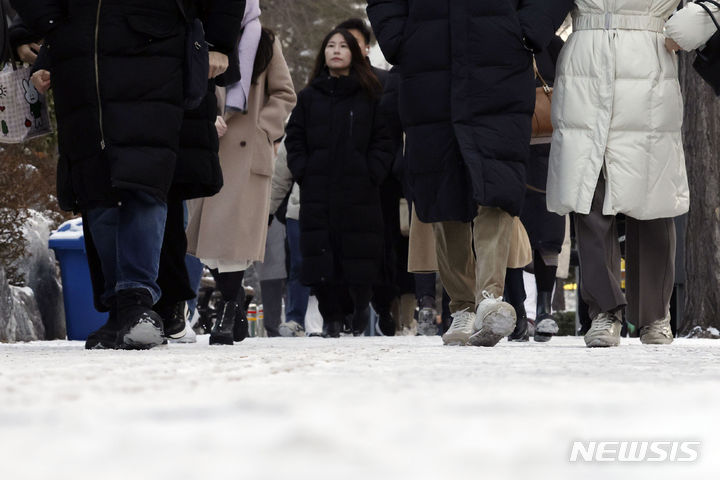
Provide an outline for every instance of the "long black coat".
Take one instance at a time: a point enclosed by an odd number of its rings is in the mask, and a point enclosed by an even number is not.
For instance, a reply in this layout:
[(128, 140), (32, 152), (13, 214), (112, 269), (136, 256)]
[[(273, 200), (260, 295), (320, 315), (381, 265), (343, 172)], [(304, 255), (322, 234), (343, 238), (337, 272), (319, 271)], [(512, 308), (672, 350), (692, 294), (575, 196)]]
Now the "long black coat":
[(525, 166), (528, 158), (534, 97), (531, 49), (542, 49), (550, 40), (573, 4), (573, 0), (494, 0), (472, 1), (432, 0), (369, 0), (367, 11), (379, 43), (387, 60), (401, 68), (399, 93), (400, 113), (406, 135), (407, 179), (411, 189), (409, 193), (420, 219), (426, 222), (447, 221), (469, 221), (476, 215), (477, 205), (499, 207), (514, 215), (520, 214), (525, 192)]
[[(531, 145), (527, 173), (527, 190), (525, 203), (520, 218), (527, 231), (533, 249), (548, 252), (560, 252), (563, 244), (565, 232), (565, 217), (548, 211), (545, 191), (547, 182), (550, 148), (550, 144), (542, 144), (538, 145)], [(556, 36), (544, 51), (536, 55), (537, 66), (542, 77), (551, 87), (554, 83), (557, 60), (563, 45), (563, 40)], [(542, 86), (541, 82), (537, 79), (536, 86)]]
[(288, 166), (301, 189), (300, 229), (303, 260), (301, 279), (307, 285), (325, 284), (370, 285), (379, 280), (383, 256), (383, 220), (378, 186), (387, 174), (392, 158), (392, 149), (377, 102), (367, 95), (353, 76), (333, 78), (326, 74), (313, 81), (311, 85), (300, 92), (287, 129)]
[[(76, 210), (115, 205), (119, 189), (144, 190), (164, 201), (173, 182), (183, 118), (183, 65), (185, 50), (185, 21), (175, 0), (21, 0), (13, 4), (33, 31), (44, 36), (49, 53), (58, 122), (60, 158), (58, 173), (58, 197), (63, 208)], [(235, 47), (245, 6), (245, 0), (208, 0), (194, 3), (199, 14), (205, 15), (207, 38), (215, 50), (231, 55)], [(218, 161), (207, 154), (203, 159), (189, 158), (198, 164), (200, 178), (207, 172), (220, 170), (207, 164)], [(204, 193), (211, 194), (219, 188), (217, 178), (210, 178), (211, 184)], [(205, 142), (211, 152), (213, 137), (208, 125)], [(204, 111), (210, 113), (209, 98)]]

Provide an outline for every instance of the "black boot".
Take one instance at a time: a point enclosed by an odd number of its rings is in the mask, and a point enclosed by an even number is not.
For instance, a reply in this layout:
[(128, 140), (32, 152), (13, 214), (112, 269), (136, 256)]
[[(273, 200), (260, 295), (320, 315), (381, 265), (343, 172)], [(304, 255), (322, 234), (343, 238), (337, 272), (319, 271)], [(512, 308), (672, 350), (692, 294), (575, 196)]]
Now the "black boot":
[(339, 338), (343, 328), (343, 315), (337, 318), (330, 319), (326, 321), (325, 330), (322, 337), (329, 338)]
[(534, 340), (538, 342), (548, 342), (558, 331), (558, 326), (551, 314), (552, 296), (552, 292), (545, 292), (539, 291), (537, 295), (537, 306), (535, 324), (535, 329)]
[(528, 326), (528, 322), (525, 309), (523, 304), (513, 305), (517, 315), (516, 325), (514, 330), (508, 337), (508, 341), (521, 342), (527, 342), (529, 339)]
[(120, 290), (117, 295), (117, 307), (118, 317), (121, 328), (117, 337), (118, 348), (142, 350), (154, 348), (165, 343), (162, 319), (156, 312), (152, 310), (153, 302), (150, 292), (143, 288)]
[(216, 306), (218, 313), (218, 317), (211, 331), (209, 341), (210, 345), (233, 345), (235, 320), (239, 306), (236, 302), (232, 301), (228, 302), (222, 302)]
[(117, 304), (114, 296), (111, 300), (111, 306), (107, 322), (94, 332), (89, 334), (85, 344), (85, 349), (114, 349), (118, 348), (117, 341), (118, 333), (121, 328), (121, 326), (118, 320), (117, 309)]
[(245, 308), (239, 308), (237, 312), (234, 324), (233, 335), (234, 341), (238, 342), (242, 341), (249, 336), (249, 326), (247, 318)]
[[(352, 318), (352, 330), (353, 336), (360, 336), (364, 335), (369, 323), (369, 319), (370, 313), (369, 306), (365, 306), (365, 308), (361, 310), (355, 311)], [(393, 322), (393, 334), (394, 332), (394, 320)], [(392, 317), (390, 317), (390, 318), (392, 322)]]

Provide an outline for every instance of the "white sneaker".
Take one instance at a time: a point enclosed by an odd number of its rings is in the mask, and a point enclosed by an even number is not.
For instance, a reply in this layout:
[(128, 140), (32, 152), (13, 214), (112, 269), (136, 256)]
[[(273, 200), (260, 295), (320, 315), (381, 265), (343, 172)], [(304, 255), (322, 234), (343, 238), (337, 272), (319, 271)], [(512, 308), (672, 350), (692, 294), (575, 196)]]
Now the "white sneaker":
[(484, 298), (478, 306), (476, 314), (476, 318), (473, 326), (474, 330), (468, 341), (469, 345), (491, 347), (496, 345), (500, 340), (513, 332), (516, 322), (516, 313), (513, 307), (508, 303), (503, 301), (502, 297), (495, 297), (486, 291), (482, 292)]
[(463, 346), (467, 344), (469, 339), (474, 332), (475, 314), (474, 314), (467, 309), (453, 313), (452, 316), (453, 321), (447, 332), (442, 337), (445, 345), (458, 346)]

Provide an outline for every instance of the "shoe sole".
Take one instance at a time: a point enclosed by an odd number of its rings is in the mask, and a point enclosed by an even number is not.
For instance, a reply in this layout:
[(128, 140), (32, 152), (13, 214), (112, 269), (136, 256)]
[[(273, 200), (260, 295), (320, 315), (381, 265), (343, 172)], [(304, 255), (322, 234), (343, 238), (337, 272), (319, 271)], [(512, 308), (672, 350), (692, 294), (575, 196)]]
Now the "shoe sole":
[(649, 345), (668, 345), (672, 343), (674, 339), (672, 338), (644, 339), (642, 336), (640, 339), (642, 344)]
[(178, 340), (186, 336), (187, 332), (187, 324), (182, 330), (176, 333), (169, 334), (167, 332), (165, 337), (171, 340)]
[(588, 340), (586, 337), (585, 341), (588, 348), (593, 348), (617, 347), (620, 343), (620, 339), (616, 337), (599, 337)]
[(553, 335), (551, 334), (546, 333), (536, 332), (533, 338), (535, 342), (544, 343), (549, 342), (552, 338)]
[(468, 344), (473, 346), (492, 347), (496, 345), (501, 339), (506, 337), (514, 331), (516, 323), (516, 319), (513, 309), (501, 306), (498, 310), (487, 315), (483, 321), (483, 325), (477, 332), (469, 337)]
[(471, 335), (463, 332), (448, 332), (442, 336), (443, 343), (448, 346), (463, 346), (467, 345)]
[(154, 322), (147, 320), (140, 320), (137, 324), (130, 329), (123, 337), (123, 342), (122, 349), (137, 350), (145, 350), (160, 346), (166, 341), (163, 335), (163, 331)]

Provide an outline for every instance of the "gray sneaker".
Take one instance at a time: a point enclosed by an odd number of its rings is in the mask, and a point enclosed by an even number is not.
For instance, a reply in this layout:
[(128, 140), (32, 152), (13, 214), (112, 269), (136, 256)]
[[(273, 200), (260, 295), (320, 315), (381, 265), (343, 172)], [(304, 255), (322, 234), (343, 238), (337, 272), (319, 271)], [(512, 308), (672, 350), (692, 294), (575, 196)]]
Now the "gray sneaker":
[(508, 303), (503, 301), (502, 297), (495, 297), (486, 291), (483, 291), (484, 298), (478, 306), (474, 326), (474, 332), (468, 340), (469, 345), (478, 346), (493, 347), (503, 338), (513, 332), (516, 324), (516, 313), (514, 308)]
[(603, 312), (593, 319), (591, 327), (584, 336), (585, 342), (588, 347), (607, 347), (618, 346), (620, 342), (620, 336), (622, 328), (622, 323), (618, 313)]
[(447, 332), (442, 337), (445, 345), (458, 346), (465, 346), (473, 333), (475, 333), (474, 326), (476, 315), (466, 309), (452, 314), (452, 323)]
[(673, 343), (673, 336), (670, 324), (670, 314), (668, 313), (663, 319), (657, 320), (641, 328), (640, 335), (640, 339), (643, 344), (656, 344), (663, 345)]

